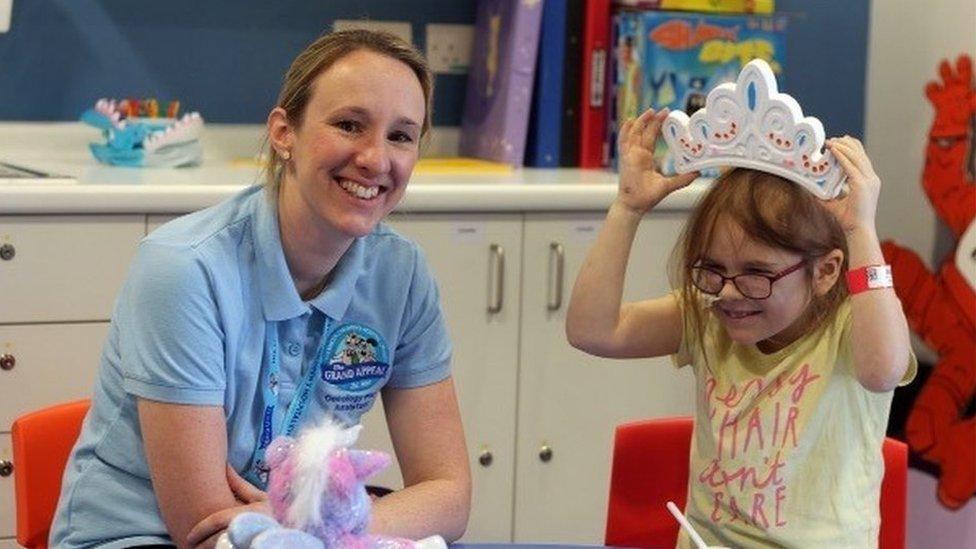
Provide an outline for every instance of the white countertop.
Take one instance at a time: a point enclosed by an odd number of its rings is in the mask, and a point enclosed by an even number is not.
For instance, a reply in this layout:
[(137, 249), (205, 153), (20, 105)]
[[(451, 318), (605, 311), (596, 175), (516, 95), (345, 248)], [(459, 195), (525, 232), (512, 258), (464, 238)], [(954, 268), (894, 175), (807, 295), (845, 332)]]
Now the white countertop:
[[(252, 160), (261, 147), (263, 126), (243, 125), (209, 125), (205, 128), (203, 164), (197, 167), (172, 169), (156, 168), (124, 168), (99, 164), (90, 154), (87, 143), (101, 140), (98, 130), (76, 123), (0, 123), (0, 160), (40, 171), (72, 176), (78, 183), (4, 183), (0, 184), (0, 214), (133, 213), (183, 213), (209, 206), (260, 180), (259, 165)], [(422, 212), (569, 211), (597, 211), (607, 209), (616, 194), (616, 174), (607, 170), (543, 169), (525, 168), (502, 174), (452, 175), (414, 173), (398, 211)], [(709, 182), (702, 180), (666, 199), (657, 209), (672, 210), (689, 209)]]

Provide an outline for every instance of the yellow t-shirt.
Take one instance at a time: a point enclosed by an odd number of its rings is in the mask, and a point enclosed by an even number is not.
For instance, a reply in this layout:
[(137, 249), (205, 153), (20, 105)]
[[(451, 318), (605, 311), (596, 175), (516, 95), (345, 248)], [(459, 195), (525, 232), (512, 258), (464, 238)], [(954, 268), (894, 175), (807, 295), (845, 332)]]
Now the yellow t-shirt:
[[(881, 451), (893, 393), (873, 393), (862, 387), (855, 377), (851, 343), (851, 304), (848, 298), (831, 319), (797, 341), (772, 354), (764, 354), (754, 345), (741, 345), (730, 340), (720, 322), (709, 312), (705, 313), (704, 344), (709, 350), (707, 367), (698, 341), (686, 324), (680, 350), (673, 358), (677, 366), (692, 365), (696, 378), (696, 408), (686, 515), (708, 544), (732, 547), (775, 547), (856, 548), (877, 547), (880, 520), (879, 498), (884, 466)], [(918, 366), (913, 355), (902, 384), (910, 382)], [(683, 529), (677, 543), (680, 548), (695, 547)]]

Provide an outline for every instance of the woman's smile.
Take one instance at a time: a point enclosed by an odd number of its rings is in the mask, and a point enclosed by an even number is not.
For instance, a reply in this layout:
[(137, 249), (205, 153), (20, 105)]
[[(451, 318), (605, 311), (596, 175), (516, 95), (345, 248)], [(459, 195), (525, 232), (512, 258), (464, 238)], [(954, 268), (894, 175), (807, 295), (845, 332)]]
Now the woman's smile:
[(387, 187), (380, 185), (363, 183), (339, 177), (336, 177), (334, 180), (341, 189), (348, 195), (356, 199), (367, 203), (374, 202), (377, 197), (387, 192)]

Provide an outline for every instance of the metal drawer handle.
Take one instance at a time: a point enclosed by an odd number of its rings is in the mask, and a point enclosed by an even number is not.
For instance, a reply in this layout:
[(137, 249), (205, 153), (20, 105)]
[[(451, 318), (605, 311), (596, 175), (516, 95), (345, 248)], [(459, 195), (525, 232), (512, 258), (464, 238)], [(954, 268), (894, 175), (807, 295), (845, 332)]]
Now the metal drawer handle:
[(486, 468), (492, 464), (493, 460), (493, 455), (491, 451), (484, 449), (478, 459), (480, 465)]
[(14, 467), (12, 462), (8, 460), (0, 460), (0, 477), (7, 477), (11, 475), (13, 471)]
[(490, 253), (489, 264), (489, 296), (487, 309), (489, 313), (496, 314), (502, 310), (504, 293), (504, 251), (503, 247), (497, 244), (491, 244), (489, 252)]
[(8, 354), (0, 354), (0, 369), (7, 371), (11, 370), (15, 367), (16, 363), (16, 359), (14, 355)]
[(553, 451), (551, 447), (546, 444), (544, 444), (540, 449), (539, 455), (539, 459), (543, 462), (550, 462), (553, 456)]
[(7, 243), (0, 246), (0, 259), (7, 261), (13, 259), (16, 254), (16, 248), (11, 244)]
[(563, 245), (557, 242), (551, 242), (549, 248), (549, 278), (547, 302), (547, 307), (549, 311), (556, 311), (560, 309), (562, 302), (564, 273), (565, 253)]

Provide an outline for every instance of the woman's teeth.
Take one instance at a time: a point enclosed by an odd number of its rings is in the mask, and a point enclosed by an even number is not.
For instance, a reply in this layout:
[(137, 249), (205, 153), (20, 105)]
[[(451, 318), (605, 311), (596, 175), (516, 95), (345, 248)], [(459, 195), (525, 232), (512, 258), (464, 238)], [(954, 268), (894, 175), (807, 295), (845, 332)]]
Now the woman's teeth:
[(376, 197), (379, 193), (380, 187), (367, 187), (348, 180), (340, 180), (339, 183), (340, 187), (350, 194), (359, 198), (368, 200)]

